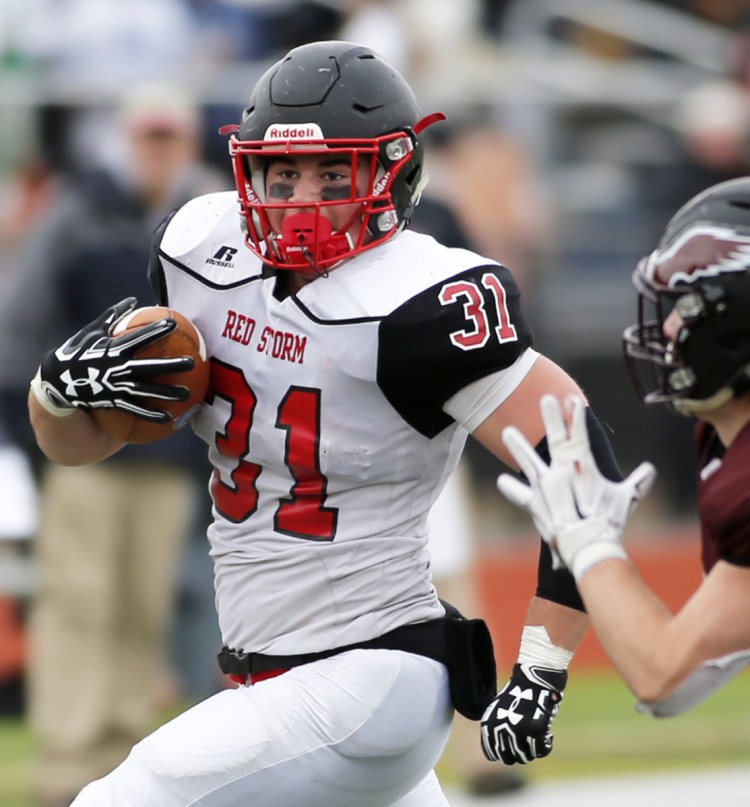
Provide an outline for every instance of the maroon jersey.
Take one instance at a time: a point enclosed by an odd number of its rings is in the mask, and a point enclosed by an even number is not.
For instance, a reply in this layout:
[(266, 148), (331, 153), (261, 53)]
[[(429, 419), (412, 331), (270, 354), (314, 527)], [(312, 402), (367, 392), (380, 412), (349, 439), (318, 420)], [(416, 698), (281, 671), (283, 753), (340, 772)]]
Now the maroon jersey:
[(703, 565), (707, 573), (719, 559), (741, 566), (750, 566), (750, 424), (746, 425), (727, 450), (722, 445), (713, 427), (700, 421), (696, 428), (696, 440), (699, 460), (698, 497), (698, 510), (701, 524)]

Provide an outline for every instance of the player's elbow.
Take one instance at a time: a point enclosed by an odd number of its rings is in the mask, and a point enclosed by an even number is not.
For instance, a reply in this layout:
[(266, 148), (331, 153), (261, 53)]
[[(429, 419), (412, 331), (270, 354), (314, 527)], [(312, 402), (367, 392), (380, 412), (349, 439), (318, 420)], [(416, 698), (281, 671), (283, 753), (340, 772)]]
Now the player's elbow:
[(663, 700), (672, 694), (678, 683), (664, 678), (656, 676), (631, 683), (631, 690), (639, 701), (646, 703), (657, 703)]
[(642, 670), (629, 681), (630, 688), (639, 701), (646, 703), (659, 703), (672, 695), (680, 684), (690, 672), (690, 668), (681, 661), (673, 658), (668, 658), (659, 662), (658, 658), (646, 669)]

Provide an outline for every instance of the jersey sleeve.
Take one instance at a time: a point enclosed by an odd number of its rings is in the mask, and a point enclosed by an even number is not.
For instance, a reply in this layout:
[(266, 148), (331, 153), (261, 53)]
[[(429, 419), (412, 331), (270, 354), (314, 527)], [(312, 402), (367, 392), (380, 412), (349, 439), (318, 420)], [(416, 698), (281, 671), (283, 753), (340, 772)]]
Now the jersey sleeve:
[(718, 443), (718, 438), (710, 427), (702, 423), (703, 429), (696, 429), (702, 472), (699, 481), (699, 498), (698, 505), (703, 537), (703, 559), (706, 572), (719, 559), (738, 565), (750, 567), (750, 486), (748, 482), (747, 469), (750, 462), (750, 430), (746, 429), (725, 452), (715, 448)]
[(433, 437), (453, 422), (443, 409), (445, 401), (467, 385), (490, 374), (510, 367), (533, 342), (531, 327), (521, 310), (519, 289), (510, 272), (504, 267), (495, 264), (475, 267), (432, 286), (412, 297), (383, 319), (380, 326), (377, 371), (378, 384), (389, 402), (410, 425), (426, 437)]
[(714, 539), (716, 547), (716, 558), (724, 560), (735, 565), (750, 567), (750, 493), (746, 488), (741, 491), (736, 491), (737, 495), (729, 508), (722, 515), (712, 509), (712, 515), (717, 515), (715, 519), (708, 520), (705, 525)]
[[(731, 479), (716, 479), (718, 484), (708, 486), (712, 500), (708, 503), (703, 499), (701, 509), (704, 535), (708, 535), (708, 543), (713, 545), (713, 560), (721, 559), (738, 566), (750, 567), (750, 493), (745, 473), (741, 478)], [(706, 565), (712, 565), (710, 561)]]

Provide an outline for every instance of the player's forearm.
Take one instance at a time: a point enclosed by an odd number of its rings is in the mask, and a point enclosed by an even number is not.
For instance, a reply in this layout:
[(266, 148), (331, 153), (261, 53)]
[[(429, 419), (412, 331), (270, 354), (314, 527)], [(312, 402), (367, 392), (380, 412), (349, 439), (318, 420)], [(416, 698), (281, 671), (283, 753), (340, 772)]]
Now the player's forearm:
[(613, 559), (603, 562), (586, 572), (577, 583), (599, 640), (623, 679), (640, 701), (656, 701), (671, 693), (677, 685), (688, 673), (693, 665), (689, 657), (690, 645), (679, 640), (670, 611), (642, 579), (633, 565), (627, 560)]
[(28, 398), (29, 417), (39, 447), (48, 459), (59, 464), (71, 466), (83, 465), (99, 461), (111, 455), (121, 448), (123, 444), (115, 440), (100, 430), (91, 416), (83, 411), (77, 411), (66, 417), (56, 417), (45, 410), (31, 391)]
[(553, 645), (571, 651), (575, 651), (583, 638), (589, 624), (589, 619), (586, 613), (539, 597), (533, 597), (530, 604), (526, 620), (526, 625), (540, 625), (545, 627)]

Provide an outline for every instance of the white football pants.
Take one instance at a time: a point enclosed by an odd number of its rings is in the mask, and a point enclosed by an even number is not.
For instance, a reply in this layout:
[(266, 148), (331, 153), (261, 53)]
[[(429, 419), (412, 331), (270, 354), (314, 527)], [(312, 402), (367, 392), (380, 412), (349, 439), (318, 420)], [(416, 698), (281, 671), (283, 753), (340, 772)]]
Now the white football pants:
[(293, 669), (284, 674), (250, 686), (222, 691), (183, 713), (134, 746), (128, 758), (109, 775), (86, 786), (71, 807), (341, 807), (449, 807), (432, 769), (447, 742), (452, 716), (447, 671), (441, 663), (402, 651), (358, 649)]

